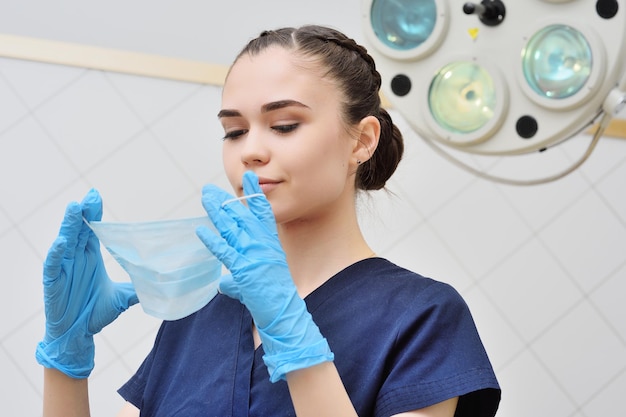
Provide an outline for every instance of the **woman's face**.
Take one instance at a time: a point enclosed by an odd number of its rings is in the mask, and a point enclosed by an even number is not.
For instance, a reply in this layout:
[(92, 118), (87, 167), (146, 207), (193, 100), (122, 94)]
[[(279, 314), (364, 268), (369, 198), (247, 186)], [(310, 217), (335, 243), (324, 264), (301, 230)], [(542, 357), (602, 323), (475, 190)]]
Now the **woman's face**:
[(243, 55), (232, 67), (223, 90), (222, 107), (219, 117), (225, 132), (223, 157), (226, 174), (237, 195), (242, 195), (242, 174), (249, 169), (260, 177), (260, 185), (271, 204), (278, 223), (312, 220), (336, 210), (347, 201), (353, 202), (356, 164), (352, 151), (356, 144), (341, 119), (340, 93), (331, 82), (320, 77), (321, 71), (298, 61), (291, 52), (279, 47), (271, 47), (255, 56)]

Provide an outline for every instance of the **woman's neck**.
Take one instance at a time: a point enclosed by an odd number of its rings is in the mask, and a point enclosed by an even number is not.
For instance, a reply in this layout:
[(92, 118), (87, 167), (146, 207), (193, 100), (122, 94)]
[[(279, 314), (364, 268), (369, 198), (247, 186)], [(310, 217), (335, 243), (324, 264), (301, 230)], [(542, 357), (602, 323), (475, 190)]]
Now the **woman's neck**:
[(322, 218), (314, 220), (293, 222), (289, 224), (279, 226), (279, 233), (282, 245), (286, 253), (291, 273), (299, 293), (301, 297), (305, 297), (337, 273), (356, 262), (375, 255), (365, 240), (362, 234), (356, 218), (356, 213), (352, 212), (347, 218), (331, 214)]

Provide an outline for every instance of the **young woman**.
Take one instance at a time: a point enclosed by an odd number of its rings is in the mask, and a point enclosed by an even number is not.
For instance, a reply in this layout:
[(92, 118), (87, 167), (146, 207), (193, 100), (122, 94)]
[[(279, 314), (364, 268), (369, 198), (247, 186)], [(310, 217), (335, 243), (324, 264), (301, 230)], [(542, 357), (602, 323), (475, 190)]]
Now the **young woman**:
[[(220, 293), (201, 310), (183, 319), (163, 322), (153, 348), (136, 374), (118, 391), (128, 401), (120, 416), (387, 416), (494, 416), (500, 399), (500, 389), (469, 312), (459, 294), (447, 285), (415, 274), (376, 256), (361, 234), (355, 213), (358, 191), (382, 189), (403, 156), (402, 136), (379, 101), (380, 76), (365, 49), (338, 31), (318, 26), (265, 31), (244, 48), (227, 74), (219, 117), (224, 129), (223, 159), (226, 172), (236, 196), (248, 197), (244, 204), (216, 186), (204, 187), (202, 201), (220, 236), (200, 227), (196, 234), (231, 273), (221, 278)], [(100, 197), (92, 190), (81, 204), (69, 204), (59, 237), (52, 246), (44, 268), (47, 319), (46, 334), (36, 353), (45, 370), (44, 415), (88, 415), (87, 377), (93, 366), (93, 335), (137, 300), (131, 287), (111, 282), (102, 268), (96, 238), (80, 220), (99, 219), (102, 213)], [(68, 300), (66, 291), (54, 286), (64, 279), (66, 287), (86, 287)]]

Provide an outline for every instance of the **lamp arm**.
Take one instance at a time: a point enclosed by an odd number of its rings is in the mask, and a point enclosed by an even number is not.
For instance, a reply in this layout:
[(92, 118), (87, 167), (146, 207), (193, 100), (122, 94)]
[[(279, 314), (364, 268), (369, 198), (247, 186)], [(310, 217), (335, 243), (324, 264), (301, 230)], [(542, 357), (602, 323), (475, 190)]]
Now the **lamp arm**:
[(626, 104), (626, 71), (624, 75), (615, 88), (610, 91), (604, 101), (602, 108), (604, 112), (612, 117), (616, 115), (623, 109)]
[(439, 146), (435, 144), (433, 139), (423, 138), (426, 143), (437, 153), (455, 165), (481, 178), (498, 183), (509, 185), (522, 186), (531, 186), (549, 183), (562, 178), (579, 168), (589, 157), (595, 148), (599, 140), (602, 136), (612, 117), (606, 113), (603, 113), (598, 128), (594, 134), (590, 143), (583, 155), (568, 168), (554, 175), (542, 178), (531, 180), (519, 180), (500, 177), (488, 174), (478, 170), (468, 165), (454, 157)]

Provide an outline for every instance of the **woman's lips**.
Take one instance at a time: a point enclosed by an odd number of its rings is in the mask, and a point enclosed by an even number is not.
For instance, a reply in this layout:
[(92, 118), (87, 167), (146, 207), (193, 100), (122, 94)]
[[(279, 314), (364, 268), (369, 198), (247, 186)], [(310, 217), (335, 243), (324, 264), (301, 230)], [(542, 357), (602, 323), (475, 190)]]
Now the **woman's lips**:
[[(258, 180), (259, 186), (263, 192), (265, 194), (273, 190), (278, 187), (279, 184), (283, 182), (282, 180), (273, 179), (268, 177), (258, 177)], [(242, 195), (244, 194), (243, 187), (240, 188), (240, 192)]]
[(274, 189), (278, 186), (280, 182), (278, 181), (259, 181), (259, 185), (263, 192), (266, 194)]

